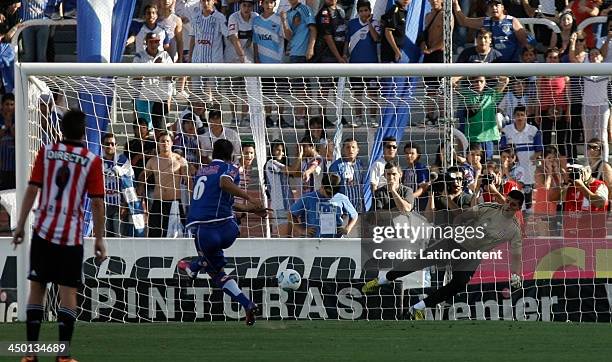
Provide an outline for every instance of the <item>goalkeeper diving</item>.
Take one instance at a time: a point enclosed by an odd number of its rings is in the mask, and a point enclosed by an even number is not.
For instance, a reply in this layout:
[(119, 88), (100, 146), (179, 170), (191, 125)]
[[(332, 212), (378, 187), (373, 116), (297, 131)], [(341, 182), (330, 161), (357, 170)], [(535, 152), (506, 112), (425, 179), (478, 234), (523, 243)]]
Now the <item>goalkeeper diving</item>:
[(467, 238), (463, 242), (459, 242), (454, 239), (443, 239), (430, 246), (410, 259), (404, 260), (387, 272), (381, 271), (378, 277), (367, 282), (362, 288), (363, 294), (370, 294), (376, 292), (380, 287), (406, 275), (433, 265), (444, 268), (449, 262), (452, 267), (452, 278), (450, 282), (442, 287), (432, 292), (429, 296), (410, 307), (408, 312), (411, 319), (420, 320), (425, 319), (425, 308), (430, 308), (452, 297), (463, 290), (482, 261), (478, 259), (459, 259), (426, 258), (437, 251), (438, 255), (456, 250), (463, 252), (488, 251), (505, 242), (510, 242), (511, 260), (511, 276), (510, 283), (513, 288), (521, 288), (521, 266), (522, 234), (520, 225), (516, 215), (521, 209), (524, 201), (524, 196), (521, 191), (513, 190), (508, 195), (504, 204), (492, 203), (484, 203), (464, 210), (458, 209), (447, 210), (452, 218), (454, 226), (467, 226), (478, 227), (484, 231), (479, 237)]

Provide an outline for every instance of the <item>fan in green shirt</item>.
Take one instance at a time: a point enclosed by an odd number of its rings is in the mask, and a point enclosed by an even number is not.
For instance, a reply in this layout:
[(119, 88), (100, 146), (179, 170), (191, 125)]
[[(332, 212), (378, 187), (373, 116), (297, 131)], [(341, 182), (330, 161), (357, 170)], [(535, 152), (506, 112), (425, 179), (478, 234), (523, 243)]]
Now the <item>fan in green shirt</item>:
[(508, 77), (499, 77), (498, 82), (495, 88), (488, 88), (485, 76), (469, 77), (469, 88), (465, 89), (460, 93), (467, 110), (468, 120), (465, 133), (470, 143), (477, 142), (497, 141), (501, 138), (496, 119), (497, 105), (503, 97), (505, 89), (508, 83)]

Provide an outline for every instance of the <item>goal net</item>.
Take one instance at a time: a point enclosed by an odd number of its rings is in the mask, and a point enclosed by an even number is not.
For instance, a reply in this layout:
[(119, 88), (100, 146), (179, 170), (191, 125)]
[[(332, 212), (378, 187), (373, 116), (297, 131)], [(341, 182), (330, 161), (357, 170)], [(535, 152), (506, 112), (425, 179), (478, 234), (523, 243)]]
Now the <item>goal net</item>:
[[(522, 288), (510, 288), (509, 245), (498, 245), (503, 260), (484, 260), (465, 289), (427, 314), (432, 319), (488, 319), (610, 321), (612, 304), (609, 216), (601, 204), (609, 198), (608, 185), (609, 121), (608, 87), (611, 65), (549, 65), (542, 67), (514, 64), (428, 66), (392, 65), (365, 68), (333, 65), (268, 66), (196, 65), (178, 66), (21, 64), (22, 127), (18, 154), (19, 190), (23, 191), (38, 148), (61, 138), (58, 121), (65, 110), (74, 106), (88, 113), (87, 145), (105, 158), (107, 262), (94, 263), (91, 242), (86, 241), (83, 289), (79, 291), (79, 319), (86, 321), (193, 321), (241, 319), (243, 312), (203, 274), (194, 283), (176, 268), (179, 261), (196, 258), (190, 231), (184, 227), (190, 200), (189, 185), (196, 170), (210, 161), (213, 141), (224, 137), (234, 144), (234, 162), (240, 166), (240, 187), (275, 211), (266, 219), (237, 213), (242, 237), (226, 252), (228, 274), (236, 277), (241, 288), (261, 306), (264, 319), (402, 319), (407, 308), (448, 281), (449, 269), (432, 267), (414, 273), (366, 297), (361, 291), (364, 282), (378, 275), (380, 264), (363, 253), (366, 230), (372, 230), (371, 215), (391, 206), (376, 203), (374, 189), (386, 185), (384, 163), (395, 160), (401, 169), (400, 182), (415, 193), (407, 218), (411, 224), (424, 220), (430, 193), (449, 194), (447, 175), (460, 175), (464, 207), (490, 202), (503, 203), (510, 189), (521, 189), (528, 198), (520, 214), (523, 229), (522, 264), (524, 279)], [(339, 174), (344, 191), (361, 220), (344, 238), (311, 238), (299, 228), (288, 231), (289, 211), (304, 193), (318, 190), (325, 172)], [(573, 210), (563, 203), (579, 164), (590, 164), (592, 177), (584, 177), (587, 190), (575, 190)], [(297, 270), (304, 280), (297, 292), (280, 290), (274, 276), (285, 267)], [(25, 275), (25, 255), (20, 256), (19, 273)], [(20, 276), (17, 287), (23, 298), (26, 285)], [(172, 143), (169, 150), (164, 147), (166, 137)]]

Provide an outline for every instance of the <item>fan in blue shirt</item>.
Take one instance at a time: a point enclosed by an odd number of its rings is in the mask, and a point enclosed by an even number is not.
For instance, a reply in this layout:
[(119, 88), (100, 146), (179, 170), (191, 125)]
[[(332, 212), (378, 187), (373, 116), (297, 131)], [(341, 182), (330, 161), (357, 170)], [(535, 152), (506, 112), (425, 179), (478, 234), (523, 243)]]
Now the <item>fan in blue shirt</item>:
[[(311, 237), (321, 238), (328, 237), (342, 237), (348, 234), (357, 223), (358, 214), (348, 198), (339, 192), (340, 186), (340, 178), (337, 174), (325, 173), (323, 177), (320, 190), (304, 194), (298, 201), (291, 206), (289, 226), (294, 235), (305, 234)], [(345, 227), (343, 217), (348, 215), (348, 222)]]

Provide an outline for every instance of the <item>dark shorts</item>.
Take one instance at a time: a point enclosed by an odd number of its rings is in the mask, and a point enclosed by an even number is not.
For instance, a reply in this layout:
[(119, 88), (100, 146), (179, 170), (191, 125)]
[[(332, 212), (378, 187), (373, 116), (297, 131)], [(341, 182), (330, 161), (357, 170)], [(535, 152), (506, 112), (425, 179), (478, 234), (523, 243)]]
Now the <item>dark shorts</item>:
[(366, 89), (371, 90), (376, 90), (380, 89), (380, 83), (378, 78), (374, 77), (349, 77), (350, 88), (353, 90), (362, 90)]
[(315, 87), (322, 91), (327, 91), (331, 89), (336, 89), (339, 78), (335, 77), (319, 77), (321, 78), (316, 78), (316, 82)]
[[(291, 78), (289, 79), (291, 91), (292, 94), (299, 94), (303, 93), (306, 89), (306, 84), (308, 80), (302, 77), (298, 77), (296, 78)], [(289, 63), (307, 63), (306, 56), (289, 56)]]
[[(166, 237), (170, 219), (173, 200), (153, 200), (150, 205), (148, 223), (148, 237)], [(182, 202), (178, 199), (181, 224), (185, 226), (185, 217)]]
[(229, 248), (240, 234), (239, 228), (234, 218), (213, 223), (199, 224), (189, 227), (195, 235), (195, 245), (199, 255), (204, 258), (203, 270), (207, 272), (217, 273), (226, 265), (227, 261), (224, 256), (223, 250)]
[(83, 250), (83, 245), (73, 246), (63, 246), (55, 244), (43, 239), (35, 233), (32, 238), (30, 253), (30, 267), (28, 275), (29, 280), (45, 284), (51, 282), (59, 285), (76, 288), (80, 287), (82, 282)]
[(262, 92), (264, 96), (281, 95), (287, 95), (289, 88), (289, 83), (288, 78), (282, 77), (278, 77), (274, 78), (270, 77), (264, 77), (260, 79)]
[[(430, 54), (424, 55), (423, 59), (423, 63), (444, 63), (444, 53), (441, 49)], [(430, 88), (433, 87), (439, 87), (441, 84), (441, 77), (424, 77), (425, 85)]]

